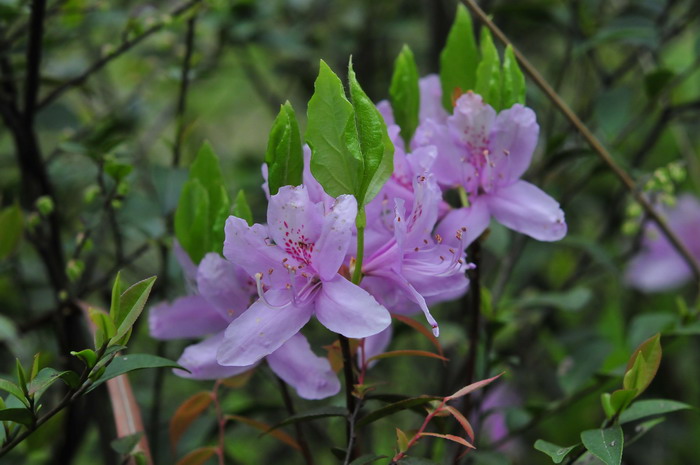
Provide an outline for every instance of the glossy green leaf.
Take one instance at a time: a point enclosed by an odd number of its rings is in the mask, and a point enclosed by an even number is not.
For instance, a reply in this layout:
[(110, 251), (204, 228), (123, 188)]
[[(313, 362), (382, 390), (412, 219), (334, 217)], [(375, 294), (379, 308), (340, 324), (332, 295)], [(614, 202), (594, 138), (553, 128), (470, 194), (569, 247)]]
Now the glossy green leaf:
[(17, 249), (22, 239), (24, 225), (24, 221), (22, 211), (18, 204), (16, 204), (0, 210), (0, 260), (5, 259)]
[(20, 388), (23, 392), (25, 396), (28, 395), (27, 378), (26, 372), (19, 359), (17, 357), (16, 362), (16, 373), (18, 384)]
[(157, 277), (154, 276), (138, 282), (131, 286), (123, 292), (120, 298), (120, 313), (115, 322), (117, 327), (115, 336), (112, 340), (116, 343), (123, 344), (128, 341), (122, 340), (131, 329), (142, 312)]
[(111, 339), (116, 333), (116, 328), (113, 320), (107, 313), (95, 308), (89, 308), (89, 315), (94, 324), (96, 328), (94, 336), (95, 347), (100, 348), (103, 344)]
[(669, 413), (682, 410), (693, 409), (691, 405), (676, 401), (664, 399), (650, 399), (646, 400), (640, 400), (635, 402), (626, 410), (619, 417), (620, 424), (628, 423), (651, 416)]
[(526, 89), (524, 76), (520, 68), (511, 45), (509, 44), (506, 48), (504, 54), (502, 74), (503, 83), (502, 84), (502, 93), (501, 104), (502, 108), (511, 108), (515, 103), (525, 104), (525, 97)]
[(475, 40), (471, 17), (465, 7), (460, 4), (457, 9), (455, 20), (447, 38), (446, 44), (440, 55), (440, 78), (442, 86), (442, 105), (451, 114), (453, 110), (452, 99), (456, 89), (460, 93), (475, 89), (476, 80), (476, 72), (479, 59), (479, 54)]
[(502, 108), (501, 103), (501, 80), (500, 59), (491, 34), (487, 28), (482, 27), (480, 37), (480, 42), (481, 60), (477, 68), (476, 75), (476, 82), (474, 90), (477, 94), (481, 95), (484, 101), (498, 111)]
[(71, 355), (78, 357), (88, 368), (92, 368), (97, 361), (97, 355), (94, 350), (88, 349), (83, 350), (78, 352), (74, 351), (70, 351)]
[(429, 396), (422, 396), (420, 397), (414, 397), (402, 400), (385, 406), (371, 412), (357, 421), (357, 426), (361, 427), (371, 423), (377, 420), (397, 412), (418, 406), (424, 405), (440, 398)]
[(601, 460), (607, 465), (620, 465), (622, 460), (622, 454), (624, 443), (624, 436), (621, 427), (616, 426), (606, 429), (599, 429), (583, 431), (581, 434), (581, 439), (586, 449)]
[(308, 104), (306, 140), (312, 150), (311, 165), (311, 172), (328, 194), (334, 197), (344, 194), (356, 195), (360, 191), (362, 176), (364, 171), (363, 162), (355, 120), (354, 108), (347, 99), (341, 81), (325, 62), (321, 60), (319, 73), (314, 85), (315, 91)]
[(278, 423), (272, 426), (268, 432), (290, 424), (306, 422), (321, 418), (332, 417), (347, 417), (348, 413), (347, 409), (343, 407), (326, 406), (313, 409), (293, 415)]
[(34, 421), (34, 417), (32, 413), (29, 409), (21, 408), (8, 408), (0, 410), (0, 421), (10, 421), (22, 424), (26, 426), (31, 425)]
[(121, 313), (120, 308), (120, 299), (122, 292), (123, 284), (121, 280), (121, 272), (119, 271), (116, 276), (112, 289), (111, 297), (111, 301), (109, 313), (111, 317), (114, 321), (117, 321)]
[(253, 218), (252, 211), (246, 199), (245, 192), (241, 189), (236, 196), (234, 203), (233, 210), (233, 215), (237, 217), (245, 220), (249, 226), (252, 226), (254, 222)]
[(209, 195), (199, 180), (191, 178), (183, 187), (174, 220), (175, 235), (180, 244), (195, 264), (199, 263), (205, 254), (210, 251), (209, 246), (212, 240), (212, 231), (210, 218)]
[(111, 448), (118, 453), (123, 455), (127, 455), (133, 452), (134, 449), (142, 438), (144, 434), (143, 432), (136, 432), (136, 433), (126, 436), (121, 437), (113, 440), (110, 443)]
[(268, 183), (270, 195), (275, 195), (281, 186), (292, 185), (298, 185), (302, 184), (303, 166), (303, 153), (300, 133), (295, 113), (291, 104), (288, 100), (281, 106), (280, 111), (274, 122), (269, 136), (265, 159), (268, 169)]
[(46, 367), (39, 371), (35, 379), (30, 384), (28, 390), (30, 395), (34, 395), (35, 401), (39, 399), (44, 392), (53, 384), (60, 379), (68, 386), (71, 388), (77, 388), (80, 382), (80, 378), (77, 373), (70, 371), (59, 371), (50, 367)]
[(108, 380), (120, 375), (137, 370), (151, 368), (172, 368), (185, 369), (175, 362), (165, 358), (147, 354), (130, 354), (122, 356), (116, 356), (113, 360), (107, 367), (103, 374), (90, 387), (87, 392), (89, 392)]
[(348, 73), (348, 77), (351, 100), (355, 113), (356, 124), (364, 166), (360, 191), (357, 200), (360, 207), (370, 202), (376, 195), (393, 173), (393, 161), (394, 147), (389, 137), (386, 125), (382, 116), (375, 105), (360, 86), (350, 60)]
[(383, 455), (369, 454), (365, 454), (353, 460), (349, 465), (366, 465), (387, 457)]
[(0, 389), (7, 392), (22, 402), (25, 406), (29, 407), (29, 403), (20, 387), (14, 383), (8, 380), (0, 378)]
[(623, 381), (623, 387), (626, 389), (637, 389), (637, 397), (647, 388), (657, 373), (661, 360), (662, 354), (662, 350), (660, 342), (660, 334), (657, 334), (646, 340), (635, 350), (628, 363), (627, 369)]
[(624, 411), (631, 403), (638, 394), (637, 389), (620, 389), (613, 392), (611, 396), (611, 406), (616, 413)]
[(398, 461), (398, 465), (438, 465), (434, 461), (423, 458), (417, 457), (405, 457)]
[(418, 125), (420, 103), (419, 74), (412, 50), (405, 44), (394, 63), (394, 68), (389, 91), (390, 99), (394, 117), (396, 123), (400, 128), (400, 132), (406, 146), (410, 146), (411, 139)]
[(544, 453), (549, 456), (552, 460), (552, 462), (557, 464), (561, 463), (568, 454), (572, 450), (578, 446), (578, 444), (573, 446), (563, 447), (540, 439), (535, 442), (534, 447), (537, 450)]

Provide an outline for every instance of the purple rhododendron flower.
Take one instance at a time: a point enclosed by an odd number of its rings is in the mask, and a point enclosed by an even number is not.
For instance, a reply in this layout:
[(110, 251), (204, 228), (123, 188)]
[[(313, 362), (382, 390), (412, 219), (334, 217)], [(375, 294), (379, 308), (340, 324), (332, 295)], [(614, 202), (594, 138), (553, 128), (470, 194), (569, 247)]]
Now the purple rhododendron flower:
[[(206, 337), (203, 341), (187, 347), (177, 362), (189, 371), (174, 370), (179, 376), (195, 379), (219, 379), (237, 375), (254, 367), (257, 363), (246, 366), (223, 366), (216, 361), (216, 354), (224, 339), (224, 331), (233, 320), (245, 311), (257, 294), (255, 282), (244, 270), (214, 253), (209, 253), (202, 260), (193, 274), (191, 268), (184, 268), (195, 282), (198, 295), (191, 295), (177, 299), (172, 304), (162, 303), (153, 307), (149, 315), (149, 325), (151, 334), (154, 338), (163, 340)], [(266, 358), (271, 369), (284, 381), (294, 387), (301, 398), (318, 399), (334, 395), (340, 390), (340, 383), (326, 358), (316, 356), (311, 349), (309, 343), (301, 333), (297, 333)]]
[(564, 215), (557, 202), (537, 187), (520, 179), (530, 164), (537, 140), (539, 130), (534, 113), (531, 109), (519, 104), (498, 113), (477, 94), (468, 91), (456, 101), (454, 114), (447, 117), (444, 122), (428, 117), (419, 126), (412, 142), (413, 148), (431, 145), (437, 147), (437, 158), (431, 168), (438, 182), (445, 189), (459, 187), (466, 191), (470, 205), (464, 208), (454, 209), (443, 220), (437, 231), (448, 237), (452, 231), (466, 227), (467, 243), (472, 243), (488, 226), (491, 216), (509, 228), (543, 241), (559, 240), (567, 233)]
[(240, 266), (256, 279), (259, 298), (246, 312), (230, 324), (218, 351), (217, 359), (222, 365), (241, 366), (249, 365), (276, 350), (303, 327), (313, 315), (330, 330), (351, 338), (362, 338), (376, 334), (389, 326), (391, 320), (388, 311), (363, 289), (353, 284), (339, 273), (352, 239), (357, 206), (354, 196), (341, 195), (329, 209), (321, 202), (312, 202), (306, 187), (283, 186), (276, 195), (271, 196), (268, 208), (268, 226), (256, 224), (251, 227), (243, 220), (231, 216), (227, 221), (224, 254), (232, 262)]
[[(452, 247), (443, 243), (439, 235), (436, 239), (431, 235), (436, 222), (441, 193), (431, 174), (415, 176), (412, 191), (414, 195), (409, 215), (406, 211), (405, 199), (396, 197), (391, 222), (386, 217), (368, 223), (367, 234), (370, 239), (365, 249), (365, 260), (363, 266), (363, 285), (395, 311), (406, 313), (404, 306), (400, 305), (401, 296), (418, 305), (424, 313), (436, 336), (438, 335), (438, 325), (430, 313), (426, 300), (439, 301), (453, 299), (466, 293), (468, 282), (465, 272), (468, 267), (465, 261), (464, 246)], [(463, 230), (453, 231), (456, 241), (461, 241)]]
[[(655, 224), (649, 224), (646, 228), (641, 251), (630, 261), (625, 276), (625, 280), (630, 286), (645, 292), (660, 292), (675, 288), (684, 284), (692, 277), (692, 271), (685, 261)], [(695, 257), (700, 260), (700, 201), (694, 196), (686, 194), (678, 197), (675, 208), (662, 207), (661, 211), (667, 219), (669, 226)]]

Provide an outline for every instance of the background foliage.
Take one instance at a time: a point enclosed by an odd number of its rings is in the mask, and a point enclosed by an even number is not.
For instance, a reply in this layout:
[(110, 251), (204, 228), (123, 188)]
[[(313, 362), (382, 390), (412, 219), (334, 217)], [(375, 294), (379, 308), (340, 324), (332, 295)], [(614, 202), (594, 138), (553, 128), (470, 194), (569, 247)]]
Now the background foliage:
[[(174, 210), (191, 161), (203, 140), (208, 140), (222, 159), (224, 178), (232, 197), (243, 188), (258, 222), (265, 218), (260, 172), (270, 128), (282, 102), (291, 100), (305, 128), (303, 108), (311, 93), (321, 57), (334, 69), (344, 69), (349, 54), (365, 91), (376, 101), (388, 98), (393, 60), (406, 42), (413, 50), (421, 75), (437, 71), (439, 56), (455, 10), (455, 2), (279, 0), (267, 1), (153, 2), (61, 0), (48, 1), (39, 74), (31, 54), (32, 30), (29, 1), (5, 0), (0, 1), (0, 105), (5, 126), (0, 131), (0, 201), (3, 208), (21, 204), (23, 239), (13, 240), (11, 223), (3, 223), (0, 274), (0, 370), (10, 378), (16, 356), (27, 365), (37, 351), (46, 365), (70, 367), (69, 350), (87, 347), (83, 318), (68, 302), (85, 301), (108, 308), (112, 281), (119, 268), (128, 283), (158, 274), (152, 299), (168, 299), (183, 293), (183, 280), (171, 254)], [(665, 354), (657, 377), (644, 396), (668, 398), (697, 405), (700, 394), (700, 326), (683, 311), (698, 305), (692, 284), (675, 293), (647, 296), (625, 289), (622, 279), (625, 263), (639, 247), (639, 212), (618, 182), (538, 90), (528, 82), (527, 104), (536, 110), (541, 128), (537, 159), (527, 176), (562, 202), (570, 233), (560, 244), (538, 243), (494, 224), (482, 250), (480, 278), (485, 331), (477, 362), (478, 379), (485, 378), (491, 366), (507, 368), (508, 403), (503, 413), (514, 439), (501, 449), (477, 433), (478, 452), (468, 454), (463, 463), (548, 463), (549, 459), (531, 447), (537, 438), (564, 445), (576, 443), (582, 430), (598, 427), (603, 417), (599, 396), (619, 386), (621, 369), (638, 343), (661, 331)], [(692, 0), (493, 0), (480, 3), (643, 187), (651, 181), (678, 192), (700, 192), (700, 59), (700, 4)], [(7, 463), (119, 463), (108, 442), (115, 437), (106, 393), (99, 389), (38, 431)], [(156, 463), (167, 464), (212, 439), (216, 432), (214, 415), (202, 416), (187, 431), (174, 453), (168, 445), (168, 421), (185, 398), (212, 385), (182, 379), (164, 370), (136, 373), (131, 377)], [(694, 411), (675, 413), (625, 451), (625, 463), (695, 463), (700, 424)], [(459, 370), (430, 359), (397, 359), (382, 361), (369, 376), (392, 393), (445, 395), (459, 383)], [(248, 382), (256, 388), (223, 389), (222, 410), (273, 425), (288, 416), (274, 378), (263, 368)], [(226, 429), (229, 463), (303, 463), (284, 443), (236, 421)], [(457, 364), (466, 357), (468, 323), (459, 302), (439, 308), (444, 354)], [(393, 456), (396, 426), (416, 429), (422, 417), (410, 411), (377, 421), (372, 437), (363, 437), (363, 449)], [(343, 420), (332, 418), (308, 425), (307, 437), (318, 453), (318, 463), (334, 463), (328, 444), (343, 444)], [(155, 343), (142, 320), (134, 330), (130, 350), (177, 358), (185, 343)], [(430, 348), (429, 342), (407, 326), (396, 331), (395, 348)], [(14, 103), (29, 115), (31, 131), (19, 142), (10, 111)], [(688, 175), (680, 181), (659, 180), (658, 169), (680, 160)], [(440, 457), (449, 444), (424, 440), (424, 456)], [(38, 158), (28, 154), (26, 137), (36, 142)], [(318, 331), (316, 342), (329, 345), (328, 336)], [(299, 412), (315, 406), (295, 399)]]

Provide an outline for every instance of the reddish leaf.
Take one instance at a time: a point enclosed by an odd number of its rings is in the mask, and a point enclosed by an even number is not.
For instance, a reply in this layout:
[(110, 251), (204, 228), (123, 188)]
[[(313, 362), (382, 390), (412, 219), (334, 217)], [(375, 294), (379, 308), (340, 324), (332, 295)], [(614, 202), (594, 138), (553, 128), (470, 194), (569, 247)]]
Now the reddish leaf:
[(217, 453), (218, 448), (209, 446), (211, 447), (204, 447), (196, 449), (185, 456), (176, 463), (176, 465), (202, 465), (213, 456)]
[(207, 391), (202, 391), (192, 396), (186, 400), (178, 408), (170, 421), (169, 430), (170, 441), (173, 449), (175, 449), (182, 435), (194, 420), (206, 410), (213, 400), (211, 392)]
[(464, 416), (463, 414), (453, 407), (446, 405), (442, 409), (446, 410), (453, 415), (455, 419), (459, 422), (465, 431), (472, 441), (474, 440), (474, 432), (468, 420)]
[(424, 432), (419, 434), (421, 437), (426, 436), (431, 436), (449, 440), (460, 444), (471, 449), (475, 449), (475, 446), (474, 446), (463, 438), (461, 437), (449, 434), (443, 434)]
[(456, 392), (452, 395), (447, 397), (446, 400), (452, 400), (466, 395), (489, 384), (493, 381), (498, 378), (504, 374), (504, 371), (498, 375), (494, 377), (484, 380), (476, 382), (462, 388)]
[(438, 352), (441, 356), (444, 356), (443, 350), (439, 341), (429, 329), (424, 326), (419, 322), (411, 318), (402, 315), (391, 313), (392, 317), (411, 327), (419, 332), (425, 336), (436, 348)]
[[(342, 352), (339, 341), (337, 340), (331, 344), (322, 347), (327, 350), (327, 357), (332, 368), (335, 373), (338, 373), (343, 367), (343, 359)], [(355, 355), (359, 345), (359, 339), (349, 339), (350, 351), (353, 356)]]
[(237, 415), (226, 415), (226, 419), (238, 421), (246, 424), (274, 437), (284, 443), (298, 450), (301, 449), (298, 443), (290, 436), (286, 433), (278, 429), (272, 430), (271, 426), (265, 423), (245, 417)]
[(430, 352), (419, 350), (396, 350), (382, 353), (371, 357), (367, 360), (368, 364), (370, 361), (377, 360), (387, 358), (391, 358), (399, 356), (416, 356), (434, 358), (439, 359), (445, 361), (449, 360), (443, 356)]

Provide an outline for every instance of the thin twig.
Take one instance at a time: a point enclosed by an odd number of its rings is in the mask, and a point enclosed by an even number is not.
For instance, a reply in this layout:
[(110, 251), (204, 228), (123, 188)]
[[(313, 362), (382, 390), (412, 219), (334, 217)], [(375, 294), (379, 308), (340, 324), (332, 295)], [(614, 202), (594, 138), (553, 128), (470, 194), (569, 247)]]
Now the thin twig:
[(181, 151), (185, 126), (184, 121), (188, 89), (190, 80), (191, 62), (194, 46), (194, 42), (196, 23), (196, 15), (194, 15), (187, 21), (187, 31), (185, 41), (185, 55), (183, 59), (181, 74), (181, 80), (176, 113), (176, 127), (174, 144), (172, 165), (176, 167), (180, 165)]
[(637, 187), (634, 181), (614, 160), (609, 152), (588, 128), (570, 108), (520, 51), (516, 48), (508, 38), (473, 0), (461, 0), (503, 44), (511, 46), (518, 61), (528, 75), (576, 129), (601, 159), (617, 177), (646, 212), (651, 219), (657, 224), (664, 235), (683, 258), (691, 269), (695, 277), (696, 284), (700, 289), (700, 266), (693, 255), (678, 237), (671, 229), (663, 217), (644, 196), (642, 191)]
[[(160, 22), (147, 29), (140, 35), (130, 40), (125, 41), (121, 45), (111, 52), (107, 54), (102, 58), (94, 63), (79, 75), (54, 88), (44, 99), (40, 101), (37, 107), (38, 110), (42, 109), (59, 97), (66, 91), (83, 83), (93, 74), (101, 69), (109, 63), (123, 54), (151, 35), (159, 31), (165, 26), (165, 22)], [(201, 3), (202, 0), (191, 0), (173, 9), (169, 16), (172, 18), (176, 18), (184, 14), (194, 7)]]
[[(294, 423), (297, 442), (301, 448), (301, 452), (307, 465), (314, 465), (313, 457), (310, 450), (304, 434), (302, 425), (299, 423)], [(286, 383), (278, 376), (275, 376), (278, 383), (285, 407), (289, 415), (292, 416), (296, 414), (296, 410), (293, 401)]]

